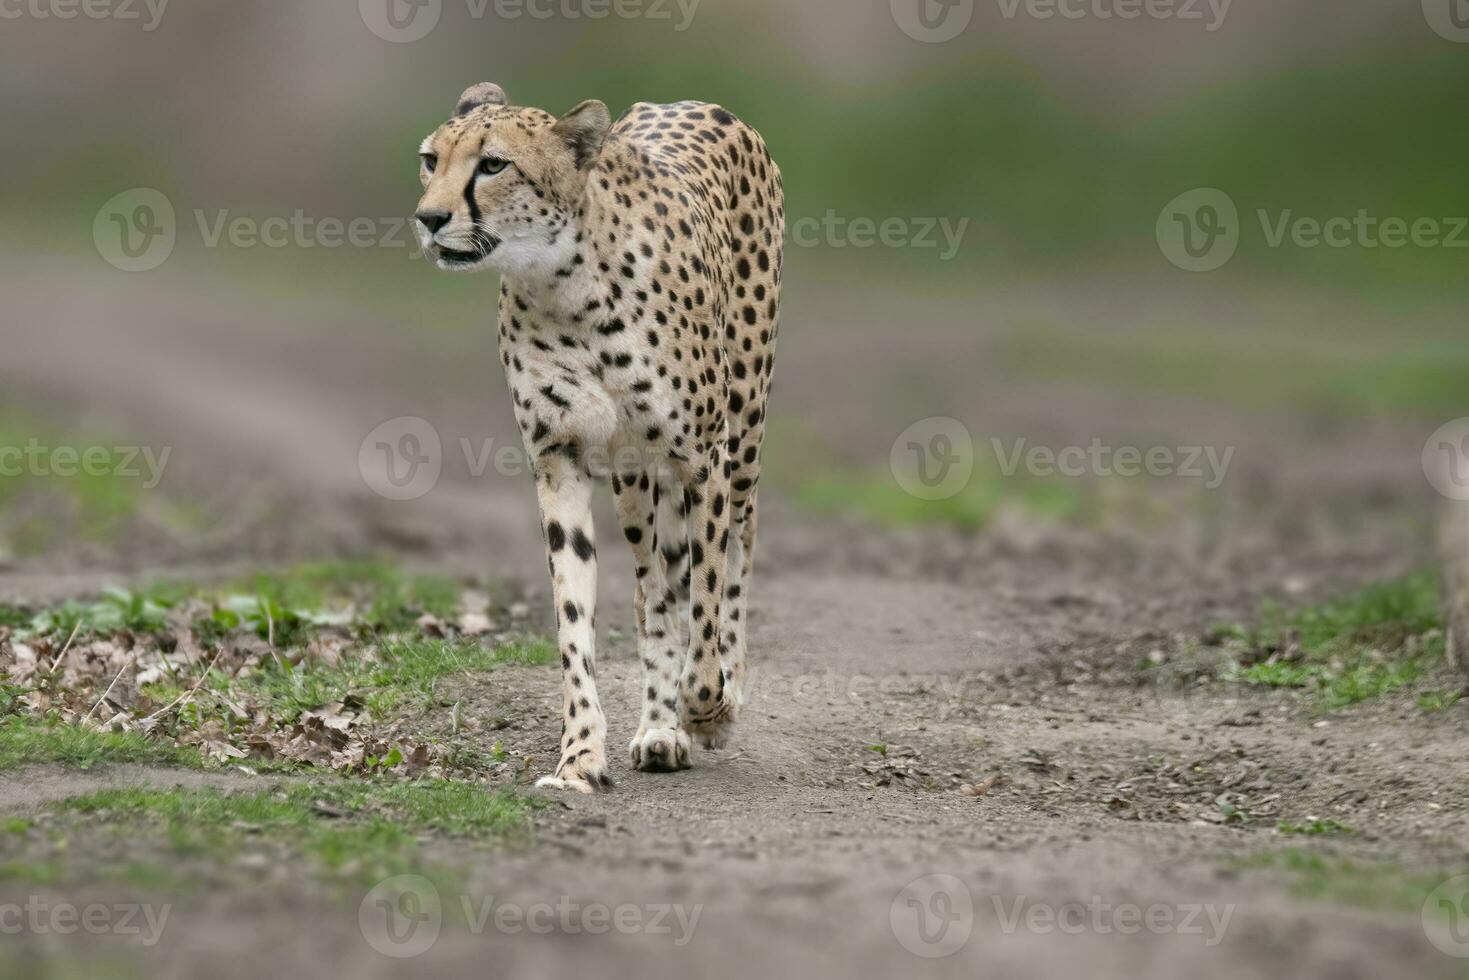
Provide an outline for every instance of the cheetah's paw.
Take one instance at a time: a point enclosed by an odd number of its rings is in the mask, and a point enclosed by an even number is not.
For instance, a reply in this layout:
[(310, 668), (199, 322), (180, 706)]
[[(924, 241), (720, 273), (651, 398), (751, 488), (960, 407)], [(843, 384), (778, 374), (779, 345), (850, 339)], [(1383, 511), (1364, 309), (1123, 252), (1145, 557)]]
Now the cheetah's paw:
[(585, 794), (611, 789), (613, 785), (602, 751), (595, 749), (582, 749), (578, 754), (564, 759), (554, 775), (543, 777), (536, 783), (537, 787), (573, 791)]
[(642, 729), (632, 740), (629, 747), (631, 763), (635, 769), (646, 772), (671, 772), (690, 768), (691, 741), (687, 731), (672, 729)]
[(734, 720), (732, 713), (724, 717), (707, 720), (690, 720), (687, 725), (689, 732), (700, 747), (707, 749), (721, 749), (726, 746), (733, 734)]
[(701, 747), (708, 749), (723, 748), (731, 736), (738, 710), (734, 689), (722, 676), (716, 675), (712, 684), (701, 681), (696, 674), (690, 673), (684, 679), (684, 725)]

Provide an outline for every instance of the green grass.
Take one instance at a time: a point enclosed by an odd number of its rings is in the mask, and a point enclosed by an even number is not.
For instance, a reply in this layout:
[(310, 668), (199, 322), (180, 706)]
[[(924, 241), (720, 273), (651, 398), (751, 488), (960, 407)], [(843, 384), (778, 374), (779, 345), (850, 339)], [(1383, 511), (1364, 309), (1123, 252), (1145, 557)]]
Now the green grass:
[(1425, 665), (1422, 659), (1415, 658), (1401, 662), (1360, 662), (1345, 668), (1330, 663), (1301, 665), (1282, 663), (1262, 663), (1238, 670), (1230, 675), (1232, 679), (1259, 686), (1314, 689), (1327, 709), (1336, 709), (1381, 697), (1414, 683), (1424, 674)]
[(381, 561), (312, 563), (270, 573), (258, 573), (209, 591), (215, 606), (208, 626), (221, 633), (243, 626), (275, 641), (278, 646), (295, 646), (306, 642), (316, 627), (328, 625), (348, 626), (361, 635), (379, 635), (411, 630), (420, 617), (427, 614), (443, 619), (455, 615), (462, 590), (460, 583), (443, 576), (409, 574)]
[(1007, 480), (998, 474), (976, 473), (968, 486), (956, 496), (940, 500), (923, 500), (908, 493), (888, 474), (863, 474), (859, 472), (828, 472), (805, 477), (796, 484), (793, 495), (797, 504), (814, 513), (854, 517), (891, 527), (942, 525), (972, 532), (984, 529), (1005, 506), (1015, 507), (1037, 520), (1063, 521), (1075, 518), (1082, 509), (1081, 493), (1074, 487), (1062, 481)]
[(796, 423), (774, 427), (767, 438), (771, 480), (799, 507), (817, 516), (857, 519), (889, 527), (943, 526), (966, 532), (980, 531), (1005, 509), (1016, 509), (1038, 520), (1071, 520), (1081, 512), (1084, 501), (1079, 485), (1069, 481), (1006, 477), (995, 467), (986, 464), (988, 458), (976, 450), (973, 472), (967, 485), (958, 494), (942, 500), (924, 500), (906, 491), (890, 470), (861, 467), (835, 454), (817, 433)]
[[(102, 882), (155, 892), (170, 891), (182, 893), (195, 885), (194, 880), (177, 869), (153, 862), (128, 860), (88, 868), (86, 872), (86, 884), (95, 884)], [(62, 888), (73, 882), (76, 877), (70, 864), (59, 853), (41, 858), (0, 860), (0, 882), (13, 882), (36, 886)]]
[[(1335, 709), (1375, 699), (1411, 685), (1421, 677), (1425, 669), (1423, 660), (1415, 658), (1401, 663), (1360, 663), (1341, 672), (1326, 676), (1323, 685), (1323, 699), (1327, 709)], [(1440, 642), (1437, 648), (1438, 656), (1442, 659), (1443, 646)]]
[(418, 840), (426, 835), (498, 843), (526, 840), (535, 801), (508, 790), (490, 791), (476, 784), (435, 780), (411, 782), (349, 781), (295, 784), (256, 793), (229, 793), (213, 789), (183, 790), (112, 789), (61, 800), (48, 808), (55, 814), (99, 818), (107, 831), (131, 838), (142, 836), (165, 840), (174, 854), (186, 857), (234, 856), (253, 839), (265, 838), (304, 859), (315, 873), (330, 880), (368, 881), (424, 868)]
[(33, 980), (97, 980), (100, 976), (113, 980), (144, 980), (157, 976), (157, 969), (148, 967), (141, 953), (114, 948), (79, 948), (81, 944), (66, 945), (56, 944), (47, 948), (43, 956), (38, 956), (34, 948), (26, 944), (14, 943), (0, 948), (0, 976), (27, 977)]
[(1419, 693), (1417, 697), (1417, 704), (1420, 709), (1429, 713), (1433, 713), (1445, 710), (1462, 700), (1463, 693), (1459, 691), (1449, 691), (1432, 690)]
[[(234, 683), (236, 689), (271, 700), (273, 713), (284, 721), (294, 721), (301, 713), (331, 702), (360, 698), (371, 715), (380, 719), (404, 707), (429, 703), (437, 694), (439, 683), (453, 676), (467, 676), (510, 665), (546, 665), (560, 660), (556, 647), (544, 639), (522, 638), (494, 648), (472, 640), (446, 640), (403, 637), (381, 642), (375, 661), (348, 655), (335, 665), (309, 661), (283, 670), (272, 662)], [(158, 690), (158, 697), (166, 696), (173, 692)], [(224, 684), (223, 674), (216, 679)]]
[(461, 744), (449, 750), (445, 759), (446, 766), (457, 771), (473, 773), (485, 772), (510, 759), (510, 755), (501, 742), (497, 740), (487, 751), (477, 745)]
[(1238, 679), (1247, 683), (1261, 686), (1276, 687), (1303, 688), (1310, 686), (1319, 675), (1319, 669), (1287, 663), (1272, 663), (1268, 662), (1250, 666), (1239, 671)]
[(70, 599), (59, 605), (45, 609), (16, 624), (21, 633), (64, 638), (70, 637), (74, 629), (83, 629), (95, 635), (111, 635), (126, 630), (138, 633), (157, 632), (165, 628), (167, 611), (178, 599), (173, 595), (164, 596), (161, 589), (157, 593), (137, 592), (109, 586), (96, 601), (84, 602)]
[(1298, 848), (1259, 854), (1229, 862), (1227, 866), (1240, 871), (1269, 871), (1284, 875), (1291, 894), (1298, 898), (1383, 912), (1419, 913), (1425, 899), (1440, 883), (1458, 873), (1450, 870), (1430, 873), (1411, 871), (1388, 863), (1369, 863), (1321, 854)]
[(24, 607), (0, 602), (0, 628), (14, 628), (26, 626), (31, 622), (33, 614)]
[(446, 576), (410, 574), (382, 561), (309, 563), (275, 572), (253, 574), (212, 588), (173, 582), (154, 583), (133, 589), (108, 588), (94, 601), (71, 600), (35, 612), (14, 606), (0, 607), (0, 625), (11, 625), (21, 633), (66, 638), (76, 626), (102, 637), (122, 631), (155, 632), (164, 629), (168, 610), (193, 597), (210, 603), (210, 615), (195, 624), (205, 636), (218, 636), (241, 626), (273, 638), (279, 648), (306, 643), (316, 627), (328, 625), (348, 626), (362, 636), (389, 634), (412, 629), (425, 613), (444, 619), (456, 615), (463, 586)]
[[(20, 636), (42, 635), (58, 646), (80, 628), (81, 640), (123, 632), (160, 635), (142, 642), (166, 644), (167, 634), (190, 627), (207, 654), (186, 671), (146, 685), (142, 692), (157, 707), (178, 705), (178, 713), (162, 724), (174, 738), (216, 722), (232, 737), (242, 732), (237, 706), (248, 703), (254, 719), (250, 725), (273, 731), (298, 722), (304, 713), (340, 701), (361, 721), (384, 721), (430, 707), (457, 678), (471, 678), (504, 666), (553, 664), (560, 659), (555, 645), (534, 636), (499, 637), (500, 642), (426, 636), (416, 623), (425, 614), (452, 621), (458, 615), (463, 586), (450, 578), (407, 574), (383, 563), (308, 564), (278, 573), (248, 576), (215, 589), (169, 583), (132, 590), (108, 589), (97, 601), (70, 601), (35, 612), (12, 607), (9, 616)], [(0, 733), (0, 765), (55, 761), (84, 765), (102, 761), (175, 762), (182, 757), (148, 739), (17, 720)], [(273, 650), (257, 649), (245, 665), (220, 666), (201, 679), (196, 673), (213, 659), (207, 655), (233, 631), (245, 629), (273, 639)], [(24, 714), (23, 689), (0, 681), (0, 716)], [(314, 636), (324, 644), (314, 652), (303, 649)], [(190, 764), (200, 765), (196, 752), (186, 755)], [(185, 696), (202, 680), (197, 696)]]
[(103, 732), (69, 725), (37, 723), (13, 715), (0, 721), (0, 771), (36, 764), (49, 763), (84, 769), (106, 764), (125, 763), (180, 766), (197, 768), (203, 764), (196, 750), (152, 740), (140, 734)]
[(1397, 645), (1407, 638), (1441, 628), (1440, 593), (1436, 576), (1430, 572), (1421, 572), (1393, 582), (1377, 584), (1328, 602), (1292, 612), (1272, 610), (1262, 627), (1263, 642), (1278, 643), (1289, 633), (1297, 636), (1302, 649), (1311, 655), (1326, 655), (1348, 645), (1377, 642)]
[(949, 498), (930, 500), (909, 492), (892, 468), (878, 468), (832, 449), (819, 434), (797, 422), (774, 426), (767, 437), (767, 474), (782, 495), (810, 514), (825, 518), (846, 518), (893, 528), (932, 526), (976, 534), (1002, 518), (1016, 518), (1028, 524), (1098, 527), (1114, 524), (1152, 529), (1166, 527), (1172, 517), (1208, 506), (1202, 486), (1141, 475), (1076, 475), (1054, 467), (1029, 473), (1023, 459), (1028, 444), (986, 439), (974, 441), (967, 482)]
[(1234, 644), (1242, 650), (1241, 661), (1226, 668), (1225, 679), (1253, 685), (1307, 690), (1329, 711), (1381, 697), (1417, 683), (1444, 655), (1438, 584), (1432, 573), (1420, 573), (1392, 582), (1375, 585), (1319, 605), (1293, 610), (1267, 605), (1256, 627), (1216, 626), (1207, 631), (1207, 640)]
[(357, 608), (356, 620), (368, 629), (381, 632), (393, 632), (408, 629), (425, 613), (444, 618), (455, 615), (462, 587), (448, 576), (409, 574), (384, 561), (309, 563), (276, 572), (257, 574), (228, 584), (217, 591), (267, 599), (278, 608), (322, 611), (351, 601)]
[[(137, 512), (148, 481), (148, 469), (141, 458), (117, 450), (117, 442), (65, 433), (25, 412), (0, 405), (0, 450), (8, 459), (0, 475), (0, 536), (9, 528), (10, 545), (23, 557), (40, 554), (68, 535), (98, 542), (113, 542)], [(3, 521), (7, 512), (37, 509), (40, 513)], [(66, 449), (72, 459), (52, 459), (52, 452)], [(26, 455), (17, 460), (12, 453), (17, 450)]]
[(1332, 819), (1316, 819), (1304, 824), (1293, 824), (1281, 820), (1276, 827), (1277, 832), (1283, 835), (1318, 836), (1348, 834), (1353, 832), (1351, 828)]

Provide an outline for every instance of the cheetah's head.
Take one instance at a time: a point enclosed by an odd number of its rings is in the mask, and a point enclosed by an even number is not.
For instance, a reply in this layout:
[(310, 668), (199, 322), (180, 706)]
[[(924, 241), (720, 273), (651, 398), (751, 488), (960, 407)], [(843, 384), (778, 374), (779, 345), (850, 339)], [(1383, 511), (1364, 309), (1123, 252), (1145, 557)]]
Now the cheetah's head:
[(510, 106), (500, 86), (484, 82), (467, 90), (460, 98), (453, 118), (437, 129), (420, 147), (420, 175), (425, 191), (416, 211), (417, 230), (422, 248), (443, 270), (460, 271), (498, 270), (524, 276), (546, 274), (563, 263), (574, 247), (576, 217), (588, 174), (612, 124), (607, 107), (600, 101), (585, 101), (559, 119), (541, 110)]

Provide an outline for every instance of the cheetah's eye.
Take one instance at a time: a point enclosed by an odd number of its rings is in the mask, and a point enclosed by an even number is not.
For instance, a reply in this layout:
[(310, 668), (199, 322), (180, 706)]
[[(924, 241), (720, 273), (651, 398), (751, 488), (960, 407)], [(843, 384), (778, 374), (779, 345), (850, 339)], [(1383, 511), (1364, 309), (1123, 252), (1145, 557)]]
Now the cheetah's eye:
[(436, 168), (438, 160), (437, 155), (430, 153), (425, 153), (420, 156), (422, 167), (429, 174), (433, 174)]
[(489, 157), (483, 159), (480, 164), (478, 172), (483, 175), (488, 176), (492, 176), (500, 173), (506, 169), (509, 165), (508, 161), (497, 158)]

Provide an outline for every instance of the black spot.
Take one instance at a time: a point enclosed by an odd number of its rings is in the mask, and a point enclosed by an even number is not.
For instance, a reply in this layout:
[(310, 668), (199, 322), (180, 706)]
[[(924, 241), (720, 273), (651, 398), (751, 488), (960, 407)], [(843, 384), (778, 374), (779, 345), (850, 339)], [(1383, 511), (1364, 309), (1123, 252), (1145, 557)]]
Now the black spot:
[(595, 546), (581, 529), (573, 531), (572, 546), (577, 557), (584, 561), (590, 561), (595, 555)]

